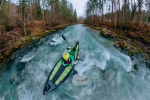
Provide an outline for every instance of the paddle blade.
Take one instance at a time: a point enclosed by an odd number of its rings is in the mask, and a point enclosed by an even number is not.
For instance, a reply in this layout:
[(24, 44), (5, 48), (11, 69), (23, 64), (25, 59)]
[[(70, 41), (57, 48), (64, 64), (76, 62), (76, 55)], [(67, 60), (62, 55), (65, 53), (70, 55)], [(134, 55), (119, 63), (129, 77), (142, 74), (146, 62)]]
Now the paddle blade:
[(62, 38), (66, 41), (66, 37), (63, 35), (62, 34)]
[(79, 58), (81, 61), (85, 61), (83, 59)]

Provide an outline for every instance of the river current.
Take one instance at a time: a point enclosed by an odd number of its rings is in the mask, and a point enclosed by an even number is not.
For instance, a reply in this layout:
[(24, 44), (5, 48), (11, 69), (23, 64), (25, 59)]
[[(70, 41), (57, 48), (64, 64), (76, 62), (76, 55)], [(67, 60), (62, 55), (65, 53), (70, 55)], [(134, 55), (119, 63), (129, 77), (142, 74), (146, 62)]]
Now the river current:
[[(8, 62), (3, 66), (9, 66), (10, 68), (0, 76), (0, 100), (150, 100), (150, 72), (140, 58), (135, 58), (132, 62), (130, 57), (122, 53), (117, 49), (114, 46), (112, 41), (105, 38), (100, 35), (99, 31), (80, 25), (75, 25), (69, 26), (63, 30), (58, 31), (53, 34), (49, 35), (44, 38), (39, 42), (32, 46), (29, 46), (28, 48), (20, 50), (18, 54), (14, 56), (13, 62)], [(62, 85), (57, 89), (52, 92), (48, 93), (47, 95), (43, 95), (43, 91), (44, 85), (49, 74), (51, 70), (62, 55), (65, 50), (68, 46), (66, 42), (61, 38), (62, 34), (65, 35), (67, 40), (70, 45), (74, 44), (77, 41), (79, 41), (79, 56), (85, 61), (80, 61), (74, 68), (70, 75)], [(136, 71), (131, 69), (133, 64), (137, 62), (138, 70)]]

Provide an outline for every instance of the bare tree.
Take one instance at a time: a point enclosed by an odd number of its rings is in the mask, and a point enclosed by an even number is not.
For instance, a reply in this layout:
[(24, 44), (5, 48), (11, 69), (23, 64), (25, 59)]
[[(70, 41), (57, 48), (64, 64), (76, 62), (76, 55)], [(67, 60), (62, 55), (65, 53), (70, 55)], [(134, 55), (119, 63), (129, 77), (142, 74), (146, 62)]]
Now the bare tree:
[(3, 4), (3, 0), (2, 0), (0, 6), (0, 12)]

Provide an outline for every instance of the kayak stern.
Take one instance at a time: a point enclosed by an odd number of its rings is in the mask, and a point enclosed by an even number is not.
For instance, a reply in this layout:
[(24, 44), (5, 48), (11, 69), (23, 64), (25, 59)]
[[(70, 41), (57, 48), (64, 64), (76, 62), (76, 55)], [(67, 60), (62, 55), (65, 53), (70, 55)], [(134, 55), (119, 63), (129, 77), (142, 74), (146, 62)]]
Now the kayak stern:
[(56, 85), (54, 84), (49, 80), (48, 80), (46, 85), (45, 83), (44, 92), (43, 90), (43, 95), (45, 95), (50, 92), (54, 90), (55, 88), (56, 90)]

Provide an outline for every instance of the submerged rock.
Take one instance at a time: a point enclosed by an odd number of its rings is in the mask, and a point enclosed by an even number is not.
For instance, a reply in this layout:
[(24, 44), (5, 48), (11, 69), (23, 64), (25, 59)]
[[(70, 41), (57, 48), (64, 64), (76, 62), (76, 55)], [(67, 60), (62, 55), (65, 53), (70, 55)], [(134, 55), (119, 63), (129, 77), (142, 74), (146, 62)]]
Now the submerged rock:
[(148, 68), (150, 68), (150, 61), (146, 61), (145, 63)]
[(20, 77), (16, 76), (18, 77), (14, 77), (10, 79), (10, 84), (14, 84), (18, 85), (22, 82), (21, 81)]
[(17, 71), (21, 71), (25, 68), (25, 64), (27, 63), (23, 62), (19, 62), (17, 65)]
[(105, 80), (109, 80), (113, 79), (113, 78), (115, 74), (112, 70), (106, 70), (104, 74), (104, 78)]
[(90, 81), (89, 80), (86, 76), (80, 76), (77, 74), (73, 76), (72, 83), (76, 86), (84, 86), (88, 84), (89, 84)]
[(138, 67), (136, 63), (133, 67), (135, 70), (138, 70)]

